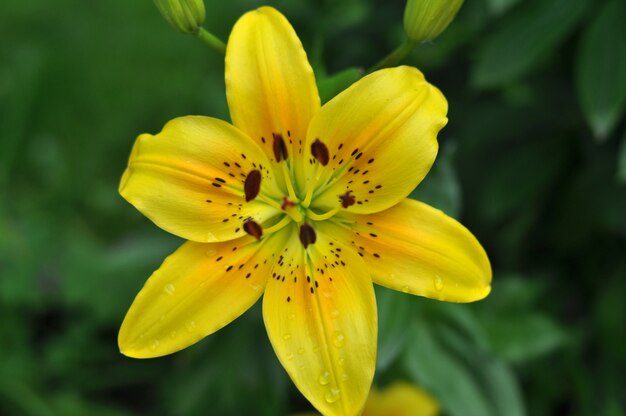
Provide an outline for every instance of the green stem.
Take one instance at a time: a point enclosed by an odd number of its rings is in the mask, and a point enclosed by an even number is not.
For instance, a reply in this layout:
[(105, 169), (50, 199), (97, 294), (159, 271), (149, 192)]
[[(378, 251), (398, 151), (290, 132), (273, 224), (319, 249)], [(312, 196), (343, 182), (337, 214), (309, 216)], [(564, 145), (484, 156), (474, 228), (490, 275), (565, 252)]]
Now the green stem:
[(217, 37), (208, 31), (201, 27), (193, 33), (198, 39), (221, 54), (225, 56), (226, 47), (225, 43)]
[(408, 39), (399, 46), (392, 52), (380, 61), (367, 71), (368, 74), (375, 71), (381, 69), (397, 65), (399, 63), (410, 53), (411, 53), (417, 44), (417, 43)]

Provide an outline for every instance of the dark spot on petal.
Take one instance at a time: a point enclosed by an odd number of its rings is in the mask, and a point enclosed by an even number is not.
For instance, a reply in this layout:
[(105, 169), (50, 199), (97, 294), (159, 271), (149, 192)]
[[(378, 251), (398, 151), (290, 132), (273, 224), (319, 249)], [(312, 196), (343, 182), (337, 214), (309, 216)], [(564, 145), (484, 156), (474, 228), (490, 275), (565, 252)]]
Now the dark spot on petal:
[(355, 201), (355, 196), (351, 195), (351, 191), (348, 191), (344, 194), (339, 196), (340, 201), (343, 208), (346, 208), (352, 205), (354, 205)]

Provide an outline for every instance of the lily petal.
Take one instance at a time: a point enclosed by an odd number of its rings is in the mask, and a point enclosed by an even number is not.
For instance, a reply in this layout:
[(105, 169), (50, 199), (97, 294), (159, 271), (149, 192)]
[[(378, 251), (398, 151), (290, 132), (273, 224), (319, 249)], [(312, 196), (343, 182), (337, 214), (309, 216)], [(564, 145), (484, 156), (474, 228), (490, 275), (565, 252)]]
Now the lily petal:
[(318, 230), (316, 241), (305, 251), (294, 230), (291, 240), (282, 253), (267, 286), (263, 301), (263, 315), (269, 338), (280, 361), (302, 394), (324, 415), (355, 415), (362, 409), (368, 394), (375, 368), (377, 325), (376, 307), (372, 282), (364, 263), (353, 250)]
[[(311, 119), (321, 105), (313, 72), (301, 43), (291, 25), (281, 13), (270, 7), (261, 7), (243, 15), (235, 25), (229, 38), (226, 52), (225, 65), (227, 99), (233, 124), (246, 133), (261, 145), (269, 157), (273, 159), (273, 135), (281, 135), (287, 144), (289, 155), (301, 155), (307, 128)], [(299, 181), (303, 180), (301, 157), (297, 157), (293, 159), (297, 166)]]
[(262, 178), (260, 191), (262, 195), (280, 196), (269, 161), (260, 148), (246, 136), (228, 123), (208, 117), (189, 116), (175, 119), (166, 124), (162, 131), (155, 136), (144, 134), (138, 137), (133, 148), (128, 165), (120, 184), (119, 191), (122, 196), (156, 224), (167, 231), (186, 239), (201, 242), (212, 242), (229, 240), (245, 235), (242, 225), (244, 220), (251, 217), (260, 223), (280, 212), (257, 199), (246, 203), (244, 185), (246, 177), (254, 170), (260, 171)]
[(129, 357), (148, 358), (170, 354), (191, 345), (228, 324), (243, 313), (259, 299), (263, 292), (272, 263), (266, 261), (285, 241), (284, 234), (278, 233), (260, 241), (247, 237), (228, 242), (207, 244), (187, 242), (165, 260), (161, 267), (153, 273), (135, 299), (124, 320), (119, 333), (118, 341), (121, 352)]
[(374, 282), (392, 289), (440, 300), (455, 302), (472, 302), (483, 298), (489, 294), (492, 275), (491, 267), (485, 251), (476, 239), (464, 226), (441, 211), (421, 202), (406, 199), (397, 206), (376, 214), (362, 215), (341, 214), (344, 220), (351, 223), (351, 232), (343, 228), (343, 238), (349, 238), (362, 256), (372, 274)]
[[(407, 196), (418, 184), (430, 170), (438, 150), (437, 133), (446, 125), (447, 102), (439, 90), (426, 82), (421, 72), (412, 67), (404, 66), (377, 71), (365, 77), (324, 105), (314, 118), (307, 134), (307, 150), (318, 140), (328, 148), (330, 162), (324, 167), (317, 161), (307, 165), (306, 175), (317, 187), (313, 197), (313, 207), (323, 211), (340, 206), (356, 213), (373, 213), (391, 207)], [(352, 199), (350, 204), (345, 203), (348, 196)]]

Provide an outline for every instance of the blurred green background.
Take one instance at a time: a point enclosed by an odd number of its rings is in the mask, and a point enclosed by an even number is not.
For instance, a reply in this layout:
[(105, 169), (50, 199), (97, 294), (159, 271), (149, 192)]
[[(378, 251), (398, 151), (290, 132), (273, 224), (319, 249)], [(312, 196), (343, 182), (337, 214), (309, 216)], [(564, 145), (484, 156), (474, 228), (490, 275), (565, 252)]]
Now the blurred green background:
[[(626, 124), (623, 119), (626, 94), (626, 2), (581, 0), (467, 0), (455, 21), (439, 39), (418, 48), (406, 62), (419, 67), (450, 101), (449, 123), (440, 136), (441, 150), (432, 172), (412, 195), (460, 219), (486, 247), (494, 268), (493, 293), (484, 301), (469, 305), (445, 304), (378, 289), (380, 332), (376, 385), (383, 386), (400, 378), (420, 385), (438, 399), (446, 415), (625, 415), (626, 376)], [(223, 60), (193, 37), (175, 33), (160, 17), (151, 1), (8, 0), (0, 4), (0, 415), (283, 415), (311, 409), (280, 367), (265, 334), (258, 305), (231, 325), (194, 346), (172, 356), (144, 361), (128, 359), (117, 352), (116, 334), (124, 314), (146, 278), (181, 241), (154, 226), (117, 194), (117, 186), (136, 134), (159, 131), (165, 122), (179, 115), (202, 114), (228, 119), (223, 80)], [(314, 66), (325, 100), (402, 42), (403, 0), (282, 0), (269, 3), (279, 8), (295, 26)], [(262, 4), (253, 0), (207, 1), (207, 27), (224, 39), (240, 14)]]

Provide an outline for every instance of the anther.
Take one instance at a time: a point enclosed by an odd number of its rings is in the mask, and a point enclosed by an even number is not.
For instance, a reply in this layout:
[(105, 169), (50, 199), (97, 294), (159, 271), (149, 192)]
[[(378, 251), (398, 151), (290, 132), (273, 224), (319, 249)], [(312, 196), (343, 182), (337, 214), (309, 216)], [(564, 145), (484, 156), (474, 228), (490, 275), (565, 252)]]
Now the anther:
[(300, 228), (299, 237), (305, 249), (311, 244), (314, 244), (316, 241), (316, 233), (313, 227), (307, 223), (303, 223)]
[(350, 193), (353, 191), (348, 191), (344, 194), (339, 196), (340, 201), (343, 208), (347, 208), (350, 206), (355, 204), (355, 197)]
[(250, 235), (254, 237), (258, 240), (260, 239), (263, 233), (262, 228), (260, 225), (251, 219), (247, 219), (244, 223), (243, 227), (245, 232)]
[(318, 138), (311, 144), (311, 152), (314, 157), (324, 166), (328, 165), (329, 159), (329, 154), (327, 146), (322, 142)]
[(246, 203), (252, 200), (259, 194), (262, 176), (260, 170), (252, 170), (247, 176), (244, 183), (244, 188)]
[(279, 162), (282, 160), (286, 160), (288, 156), (288, 151), (284, 140), (281, 134), (277, 134), (273, 133), (273, 150), (276, 161)]

